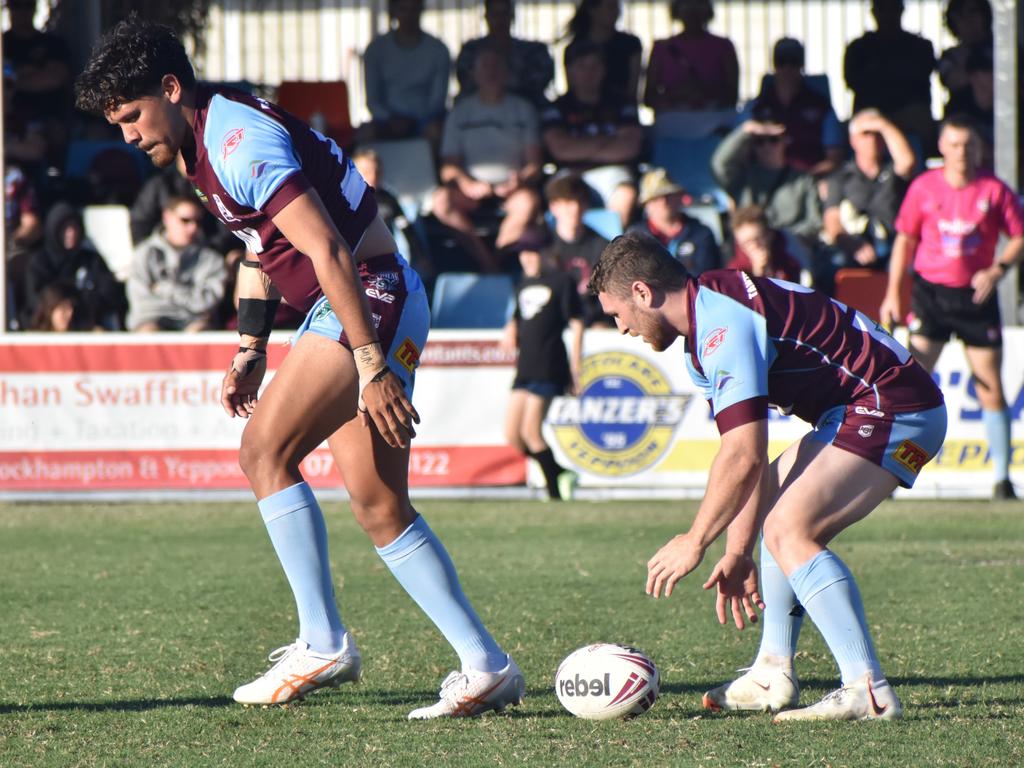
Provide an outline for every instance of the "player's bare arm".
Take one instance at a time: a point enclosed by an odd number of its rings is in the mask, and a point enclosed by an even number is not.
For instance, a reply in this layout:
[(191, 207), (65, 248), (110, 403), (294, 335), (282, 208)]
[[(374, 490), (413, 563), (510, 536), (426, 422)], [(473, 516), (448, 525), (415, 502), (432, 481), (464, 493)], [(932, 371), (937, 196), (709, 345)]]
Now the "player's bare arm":
[(247, 418), (253, 413), (258, 397), (258, 392), (266, 372), (266, 350), (273, 321), (280, 299), (280, 295), (266, 274), (262, 272), (255, 254), (247, 253), (239, 267), (238, 284), (240, 345), (222, 381), (221, 396), (222, 406), (229, 415)]
[(273, 222), (292, 245), (312, 261), (317, 278), (333, 310), (340, 320), (351, 345), (359, 375), (360, 411), (365, 406), (365, 411), (389, 446), (405, 448), (415, 434), (413, 423), (419, 423), (419, 416), (406, 395), (400, 381), (387, 366), (385, 356), (370, 320), (369, 306), (360, 282), (353, 254), (330, 219), (318, 195), (312, 190), (308, 190), (292, 201), (273, 218)]
[(727, 610), (730, 609), (737, 629), (744, 629), (743, 615), (752, 623), (756, 623), (757, 617), (755, 606), (763, 610), (764, 604), (760, 594), (757, 567), (752, 555), (758, 534), (770, 503), (769, 478), (769, 468), (765, 467), (761, 477), (743, 507), (727, 529), (726, 550), (703, 586), (706, 590), (717, 586), (716, 605), (716, 614), (721, 625), (727, 623)]
[(696, 517), (688, 532), (674, 537), (655, 554), (648, 563), (647, 594), (657, 598), (663, 591), (666, 597), (671, 595), (674, 584), (696, 568), (700, 563), (708, 546), (724, 531), (743, 509), (767, 467), (767, 420), (760, 420), (735, 427), (722, 435), (722, 442), (709, 473), (707, 490)]

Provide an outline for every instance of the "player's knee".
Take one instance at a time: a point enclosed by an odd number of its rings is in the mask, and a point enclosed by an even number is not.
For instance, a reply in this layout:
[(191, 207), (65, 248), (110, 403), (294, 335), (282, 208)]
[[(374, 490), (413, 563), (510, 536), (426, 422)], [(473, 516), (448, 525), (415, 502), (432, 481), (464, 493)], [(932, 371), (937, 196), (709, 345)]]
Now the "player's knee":
[(406, 527), (412, 520), (411, 512), (403, 516), (401, 506), (395, 503), (395, 499), (361, 495), (357, 492), (350, 497), (350, 507), (357, 522), (374, 541), (384, 538), (391, 532)]
[(255, 482), (262, 474), (282, 465), (282, 452), (280, 448), (254, 430), (247, 427), (243, 432), (239, 452), (239, 466), (251, 483)]

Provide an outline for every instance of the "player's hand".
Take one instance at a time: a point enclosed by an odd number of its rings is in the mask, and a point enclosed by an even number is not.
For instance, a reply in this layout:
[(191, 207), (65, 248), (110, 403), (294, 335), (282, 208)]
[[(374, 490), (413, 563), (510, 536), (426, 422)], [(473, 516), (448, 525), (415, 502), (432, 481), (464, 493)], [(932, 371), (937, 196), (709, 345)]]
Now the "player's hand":
[(656, 553), (648, 562), (648, 574), (645, 593), (657, 599), (663, 591), (666, 597), (670, 596), (675, 583), (695, 569), (703, 559), (704, 549), (686, 534), (680, 534), (673, 538)]
[(730, 607), (736, 627), (742, 630), (744, 626), (743, 613), (752, 624), (758, 621), (754, 606), (764, 610), (764, 604), (759, 592), (758, 571), (753, 559), (749, 556), (730, 553), (726, 553), (717, 563), (703, 588), (708, 589), (717, 586), (716, 613), (720, 624), (725, 625), (727, 621), (727, 607)]
[(221, 391), (221, 404), (230, 417), (239, 416), (246, 419), (253, 413), (258, 397), (258, 392), (267, 369), (266, 352), (262, 350), (244, 350), (236, 354), (223, 379)]
[(853, 255), (854, 260), (861, 266), (870, 266), (878, 261), (877, 253), (874, 246), (869, 242), (865, 242), (857, 248)]
[(879, 310), (880, 320), (881, 324), (887, 328), (892, 328), (902, 323), (903, 315), (900, 304), (899, 298), (892, 298), (887, 294), (882, 303)]
[(1001, 270), (995, 266), (986, 269), (980, 270), (973, 275), (971, 279), (971, 287), (974, 289), (972, 299), (974, 304), (980, 305), (986, 302), (992, 295), (996, 289), (1003, 274)]
[(415, 434), (414, 423), (419, 423), (420, 417), (405, 393), (401, 380), (390, 369), (387, 374), (366, 384), (361, 394), (359, 410), (363, 425), (369, 426), (371, 420), (387, 444), (393, 448), (407, 448)]

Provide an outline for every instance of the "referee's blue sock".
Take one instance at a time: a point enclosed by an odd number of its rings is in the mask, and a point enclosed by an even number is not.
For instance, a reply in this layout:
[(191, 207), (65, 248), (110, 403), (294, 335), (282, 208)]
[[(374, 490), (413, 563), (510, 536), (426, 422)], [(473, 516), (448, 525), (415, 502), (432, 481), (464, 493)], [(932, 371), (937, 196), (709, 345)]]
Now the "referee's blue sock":
[(401, 585), (437, 627), (459, 656), (463, 670), (470, 669), (487, 672), (498, 672), (508, 664), (508, 658), (485, 628), (463, 592), (454, 566), (446, 550), (422, 516), (417, 516), (414, 522), (393, 541), (376, 550)]
[(1009, 408), (1004, 408), (1000, 410), (982, 410), (982, 418), (987, 434), (996, 483), (1009, 479), (1009, 470), (1011, 447), (1011, 420)]
[(322, 513), (308, 484), (301, 482), (258, 501), (258, 505), (272, 542), (295, 597), (300, 627), (298, 636), (315, 652), (326, 654), (336, 653), (342, 646), (345, 628), (341, 621), (335, 601), (330, 571), (326, 529)]
[(767, 655), (791, 659), (795, 656), (797, 644), (803, 620), (804, 610), (798, 601), (789, 581), (767, 548), (762, 536), (760, 566), (761, 592), (765, 605), (762, 617), (762, 634), (758, 658)]
[(877, 682), (884, 679), (868, 629), (861, 597), (851, 572), (835, 553), (825, 549), (791, 573), (789, 580), (797, 597), (818, 629), (838, 664), (844, 685), (851, 683), (870, 671), (873, 679)]

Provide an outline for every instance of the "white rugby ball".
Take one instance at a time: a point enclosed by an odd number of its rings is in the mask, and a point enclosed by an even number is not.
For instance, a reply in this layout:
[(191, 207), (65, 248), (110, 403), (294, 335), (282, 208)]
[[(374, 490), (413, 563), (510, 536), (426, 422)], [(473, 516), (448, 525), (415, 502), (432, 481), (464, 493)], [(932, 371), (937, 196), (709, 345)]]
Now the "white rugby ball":
[(660, 676), (654, 662), (642, 652), (629, 646), (607, 643), (597, 643), (578, 649), (565, 658), (558, 668), (555, 678), (555, 692), (560, 703), (573, 715), (586, 719), (601, 720), (638, 716), (652, 707), (660, 691)]

